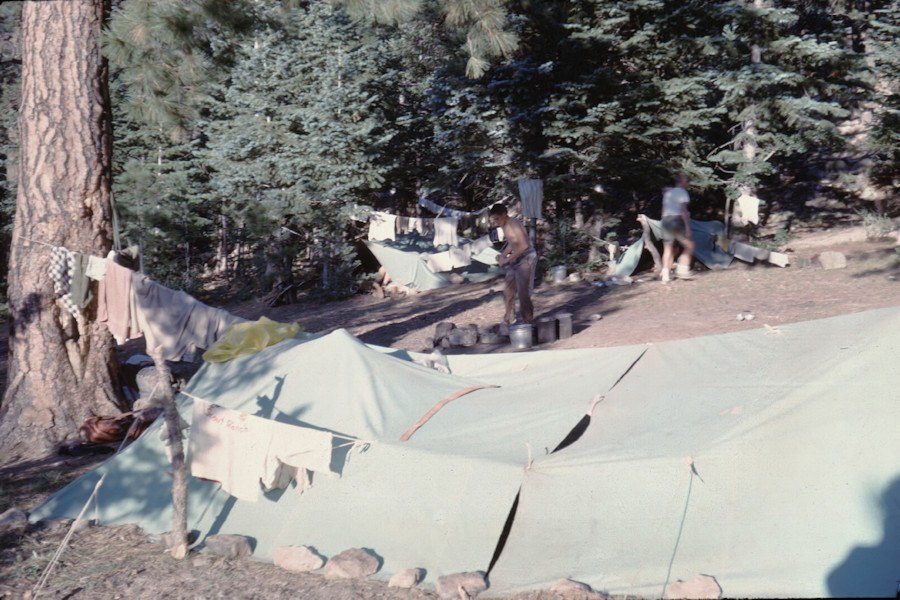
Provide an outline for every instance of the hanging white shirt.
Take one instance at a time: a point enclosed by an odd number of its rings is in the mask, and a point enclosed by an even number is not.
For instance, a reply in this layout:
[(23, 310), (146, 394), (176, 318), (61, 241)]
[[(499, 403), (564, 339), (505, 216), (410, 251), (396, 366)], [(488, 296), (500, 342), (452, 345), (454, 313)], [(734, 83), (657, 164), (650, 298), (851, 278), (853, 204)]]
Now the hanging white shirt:
[(457, 227), (458, 227), (458, 218), (454, 217), (446, 218), (434, 218), (434, 246), (438, 246), (446, 244), (454, 247), (458, 245)]
[(394, 241), (396, 238), (396, 215), (380, 212), (374, 212), (370, 215), (369, 224), (368, 240), (375, 241), (389, 240)]

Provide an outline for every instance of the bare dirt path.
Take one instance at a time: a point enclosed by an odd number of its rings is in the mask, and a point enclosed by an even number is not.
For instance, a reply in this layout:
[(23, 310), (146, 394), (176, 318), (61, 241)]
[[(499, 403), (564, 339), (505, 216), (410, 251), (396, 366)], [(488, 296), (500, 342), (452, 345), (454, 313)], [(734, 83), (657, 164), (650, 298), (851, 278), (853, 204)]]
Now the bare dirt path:
[[(747, 265), (738, 261), (728, 270), (699, 272), (693, 281), (677, 281), (664, 286), (646, 272), (637, 274), (632, 285), (598, 286), (589, 281), (539, 284), (534, 294), (538, 316), (564, 311), (573, 314), (573, 337), (537, 346), (535, 350), (643, 344), (811, 320), (900, 304), (900, 256), (895, 241), (865, 242), (858, 236), (821, 234), (794, 242), (787, 250), (792, 266), (781, 268), (765, 264)], [(40, 597), (76, 599), (214, 598), (344, 600), (373, 597), (390, 600), (436, 598), (436, 593), (426, 590), (400, 590), (374, 580), (329, 580), (318, 574), (292, 574), (255, 561), (231, 561), (200, 554), (179, 562), (171, 558), (134, 527), (94, 527), (75, 535)], [(367, 343), (420, 352), (430, 351), (436, 323), (493, 325), (502, 318), (501, 280), (436, 290), (400, 299), (380, 299), (372, 295), (359, 295), (340, 302), (272, 307), (253, 302), (227, 308), (252, 320), (262, 315), (283, 322), (297, 321), (305, 331), (324, 334), (343, 327)], [(40, 531), (22, 524), (0, 532), (0, 598), (26, 598), (66, 531), (62, 527)], [(99, 462), (98, 458), (49, 457), (44, 461), (12, 468), (0, 466), (0, 493), (16, 498), (16, 507), (26, 511), (74, 476)], [(824, 251), (841, 251), (848, 258), (846, 269), (824, 270), (815, 258)], [(515, 596), (516, 600), (602, 597), (596, 593), (557, 594), (545, 591)], [(446, 352), (520, 352), (506, 343), (450, 349)], [(0, 335), (0, 374), (5, 375), (6, 327)], [(738, 320), (739, 313), (754, 315), (752, 320)], [(37, 479), (44, 483), (40, 490), (31, 485)], [(142, 351), (133, 343), (126, 352)]]

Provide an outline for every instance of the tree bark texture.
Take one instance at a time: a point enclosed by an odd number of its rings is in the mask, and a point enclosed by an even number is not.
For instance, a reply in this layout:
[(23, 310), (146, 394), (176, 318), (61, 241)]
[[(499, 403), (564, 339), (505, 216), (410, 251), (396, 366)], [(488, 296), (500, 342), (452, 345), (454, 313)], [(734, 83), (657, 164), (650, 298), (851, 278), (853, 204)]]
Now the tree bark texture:
[(109, 4), (103, 0), (56, 0), (24, 3), (22, 14), (23, 53), (22, 96), (19, 123), (20, 143), (19, 184), (9, 266), (10, 353), (8, 383), (0, 408), (0, 456), (5, 461), (40, 457), (76, 436), (82, 422), (87, 416), (116, 414), (126, 408), (123, 404), (114, 342), (105, 325), (97, 322), (96, 283), (91, 283), (94, 298), (76, 319), (57, 302), (49, 269), (52, 246), (62, 246), (73, 251), (105, 258), (111, 247), (111, 122), (106, 63), (100, 52), (100, 32)]

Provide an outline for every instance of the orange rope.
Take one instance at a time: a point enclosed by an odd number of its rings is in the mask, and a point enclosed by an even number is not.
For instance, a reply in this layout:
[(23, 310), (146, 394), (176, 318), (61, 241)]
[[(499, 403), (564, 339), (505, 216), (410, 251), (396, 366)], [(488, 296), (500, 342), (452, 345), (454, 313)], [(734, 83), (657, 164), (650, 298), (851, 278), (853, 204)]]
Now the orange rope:
[(495, 388), (500, 387), (495, 385), (485, 385), (472, 386), (458, 391), (439, 402), (433, 407), (400, 437), (400, 441), (404, 442), (408, 440), (416, 430), (423, 425), (446, 404), (462, 396), (474, 391), (485, 388)]

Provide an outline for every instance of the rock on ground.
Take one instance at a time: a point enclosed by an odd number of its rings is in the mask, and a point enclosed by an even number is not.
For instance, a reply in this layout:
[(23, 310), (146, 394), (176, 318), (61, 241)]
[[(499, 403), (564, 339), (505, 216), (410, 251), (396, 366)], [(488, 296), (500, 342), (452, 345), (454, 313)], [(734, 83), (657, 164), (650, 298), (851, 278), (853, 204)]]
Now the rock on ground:
[(392, 576), (388, 583), (389, 587), (407, 588), (407, 589), (415, 587), (422, 579), (423, 572), (422, 569), (416, 568), (412, 568), (408, 569), (405, 569)]
[(274, 556), (274, 564), (283, 569), (293, 572), (305, 572), (317, 570), (325, 564), (325, 559), (310, 548), (305, 546), (280, 546), (276, 548)]
[(436, 583), (436, 587), (439, 597), (445, 600), (456, 599), (461, 598), (460, 589), (461, 587), (468, 596), (474, 596), (488, 588), (484, 573), (479, 571), (474, 572), (469, 572), (457, 573), (439, 577)]
[(204, 545), (210, 553), (230, 559), (235, 559), (247, 557), (252, 554), (252, 548), (249, 541), (245, 536), (230, 534), (216, 534), (205, 538)]
[(365, 550), (357, 548), (353, 548), (344, 551), (330, 558), (326, 563), (324, 569), (324, 573), (327, 577), (342, 578), (361, 578), (375, 573), (379, 568), (379, 559)]

